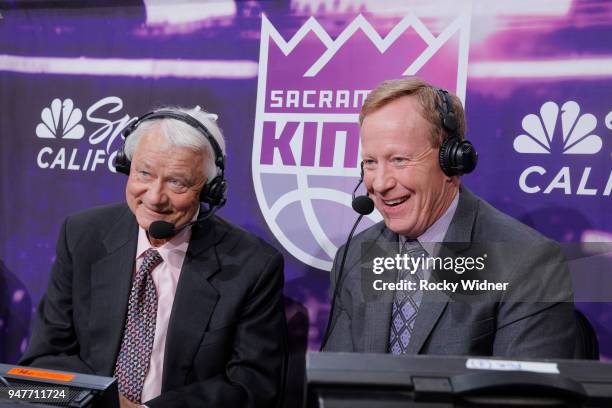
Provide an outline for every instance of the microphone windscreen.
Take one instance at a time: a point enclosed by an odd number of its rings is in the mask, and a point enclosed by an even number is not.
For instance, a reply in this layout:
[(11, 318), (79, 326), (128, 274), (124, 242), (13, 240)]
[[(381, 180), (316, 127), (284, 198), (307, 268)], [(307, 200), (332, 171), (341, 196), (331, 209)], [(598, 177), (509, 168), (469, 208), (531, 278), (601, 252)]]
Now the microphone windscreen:
[(164, 221), (155, 221), (150, 224), (148, 233), (154, 238), (157, 239), (165, 239), (170, 238), (175, 235), (175, 228), (174, 224)]
[(367, 215), (373, 212), (375, 206), (373, 200), (366, 195), (362, 195), (355, 198), (352, 202), (352, 208), (358, 213), (362, 215)]

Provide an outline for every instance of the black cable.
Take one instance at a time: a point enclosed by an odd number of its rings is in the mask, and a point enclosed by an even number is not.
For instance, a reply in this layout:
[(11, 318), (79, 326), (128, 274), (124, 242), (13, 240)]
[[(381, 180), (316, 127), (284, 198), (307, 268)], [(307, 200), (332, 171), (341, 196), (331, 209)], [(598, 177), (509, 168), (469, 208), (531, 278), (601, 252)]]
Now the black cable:
[(329, 339), (333, 326), (332, 322), (334, 315), (333, 316), (337, 296), (339, 292), (339, 288), (341, 284), (341, 280), (345, 262), (351, 240), (356, 229), (356, 228), (364, 215), (362, 213), (357, 219), (350, 233), (344, 248), (345, 248), (336, 280), (333, 295), (332, 295), (330, 312), (324, 335), (320, 349), (322, 352)]

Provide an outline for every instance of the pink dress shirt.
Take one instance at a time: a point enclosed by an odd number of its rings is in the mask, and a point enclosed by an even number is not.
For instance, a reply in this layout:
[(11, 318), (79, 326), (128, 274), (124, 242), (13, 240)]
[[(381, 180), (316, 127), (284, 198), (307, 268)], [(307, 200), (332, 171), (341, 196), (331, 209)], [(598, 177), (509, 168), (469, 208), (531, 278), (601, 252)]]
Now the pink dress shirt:
[[(141, 400), (145, 402), (156, 397), (161, 394), (162, 379), (166, 338), (175, 293), (191, 235), (191, 227), (185, 229), (161, 246), (156, 248), (163, 260), (151, 273), (156, 288), (158, 301), (155, 334), (151, 358), (149, 368), (145, 378)], [(141, 227), (139, 228), (135, 271), (142, 265), (144, 252), (153, 247), (148, 240), (146, 231)]]

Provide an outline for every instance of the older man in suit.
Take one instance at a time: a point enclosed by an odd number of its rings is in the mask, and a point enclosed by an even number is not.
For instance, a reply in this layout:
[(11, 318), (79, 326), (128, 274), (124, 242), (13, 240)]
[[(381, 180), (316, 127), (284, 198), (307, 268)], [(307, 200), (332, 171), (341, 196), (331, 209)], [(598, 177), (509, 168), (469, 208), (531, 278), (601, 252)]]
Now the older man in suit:
[[(346, 254), (344, 271), (339, 270), (346, 247), (338, 250), (331, 276), (335, 296), (324, 350), (405, 354), (487, 355), (532, 358), (573, 358), (575, 330), (572, 290), (559, 246), (528, 227), (500, 212), (461, 185), (460, 175), (475, 168), (477, 156), (473, 147), (464, 137), (465, 123), (463, 108), (458, 98), (415, 77), (382, 82), (367, 98), (360, 114), (363, 180), (370, 197), (385, 220), (356, 236)], [(372, 269), (363, 268), (364, 264), (369, 265), (368, 248), (386, 245), (411, 257), (433, 257), (450, 254), (450, 260), (487, 254), (486, 268), (478, 273), (479, 278), (506, 285), (499, 291), (484, 291), (478, 294), (419, 286), (421, 281), (436, 283), (466, 280), (475, 275), (433, 271), (422, 265), (409, 272), (396, 268), (386, 280), (396, 282), (414, 279), (414, 290), (372, 290)]]
[(283, 257), (268, 244), (213, 214), (225, 202), (224, 143), (220, 128), (204, 112), (179, 109), (165, 109), (144, 115), (127, 129), (125, 145), (116, 162), (118, 171), (130, 173), (126, 188), (126, 203), (95, 208), (69, 217), (62, 226), (48, 289), (38, 307), (32, 338), (21, 363), (28, 365), (117, 377), (123, 407), (139, 406), (143, 403), (149, 407), (273, 407), (281, 400), (286, 356), (284, 308), (282, 300), (283, 276)]

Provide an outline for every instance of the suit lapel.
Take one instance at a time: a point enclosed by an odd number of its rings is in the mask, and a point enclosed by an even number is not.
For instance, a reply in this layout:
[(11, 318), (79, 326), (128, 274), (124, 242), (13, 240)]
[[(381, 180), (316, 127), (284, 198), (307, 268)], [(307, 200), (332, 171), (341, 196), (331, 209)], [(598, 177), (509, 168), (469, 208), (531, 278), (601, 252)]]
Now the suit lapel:
[(454, 215), (444, 239), (444, 242), (455, 243), (472, 243), (472, 233), (478, 210), (478, 199), (470, 190), (463, 186), (460, 186), (459, 201)]
[[(389, 330), (391, 322), (391, 306), (393, 301), (394, 293), (388, 290), (373, 292), (377, 296), (372, 300), (366, 299), (365, 306), (364, 339), (364, 352), (379, 353), (386, 353), (388, 348)], [(380, 234), (376, 240), (380, 241), (384, 244), (394, 243), (398, 245), (398, 235), (384, 227)], [(397, 281), (397, 270), (392, 271), (388, 281)], [(362, 290), (360, 287), (356, 290)]]
[(108, 254), (92, 265), (91, 274), (91, 305), (90, 320), (91, 346), (91, 358), (98, 373), (105, 375), (113, 375), (115, 362), (118, 353), (126, 317), (127, 305), (132, 279), (137, 242), (138, 227), (135, 219), (126, 206), (124, 213), (102, 242)]
[[(434, 328), (438, 320), (447, 306), (449, 298), (443, 291), (426, 291), (423, 296), (419, 311), (415, 321), (413, 333), (408, 346), (408, 353), (412, 354), (416, 354), (420, 353), (427, 339)], [(443, 242), (454, 243), (470, 243), (474, 223), (477, 213), (477, 198), (466, 188), (461, 185), (458, 205)]]
[(416, 318), (412, 336), (410, 339), (407, 350), (407, 354), (418, 354), (429, 336), (435, 325), (448, 303), (448, 299), (447, 295), (440, 291), (426, 291), (423, 296), (419, 311)]
[(213, 274), (220, 270), (220, 265), (215, 248), (216, 243), (222, 238), (223, 232), (218, 223), (211, 220), (200, 227), (193, 227), (192, 235), (182, 268), (171, 312), (165, 349), (164, 364), (162, 383), (162, 391), (184, 384), (209, 321), (219, 297), (218, 292), (208, 280)]

